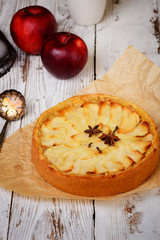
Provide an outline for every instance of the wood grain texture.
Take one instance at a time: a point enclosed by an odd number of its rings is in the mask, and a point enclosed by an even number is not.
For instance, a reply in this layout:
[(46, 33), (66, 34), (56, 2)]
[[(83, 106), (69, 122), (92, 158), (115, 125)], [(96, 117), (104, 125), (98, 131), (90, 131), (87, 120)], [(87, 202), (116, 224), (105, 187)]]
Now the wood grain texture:
[[(112, 65), (120, 56), (129, 45), (133, 46), (139, 50), (152, 60), (152, 61), (158, 65), (160, 65), (159, 55), (158, 51), (159, 45), (157, 37), (155, 35), (155, 23), (152, 23), (158, 18), (159, 8), (159, 1), (153, 0), (138, 0), (134, 1), (122, 0), (117, 4), (110, 0), (108, 0), (105, 15), (102, 22), (97, 25), (96, 63), (97, 77), (98, 78), (102, 77), (111, 67)], [(157, 30), (159, 27), (159, 17), (156, 22), (157, 24)], [(157, 36), (159, 34), (156, 32)]]
[[(20, 83), (21, 91), (24, 95), (26, 99), (27, 108), (24, 116), (21, 122), (21, 127), (31, 122), (47, 109), (73, 95), (94, 80), (94, 69), (93, 65), (94, 51), (94, 27), (89, 27), (87, 31), (85, 27), (79, 27), (73, 23), (72, 19), (69, 19), (69, 13), (65, 1), (52, 1), (52, 5), (50, 1), (37, 1), (36, 4), (42, 5), (50, 9), (58, 20), (59, 31), (68, 31), (76, 33), (84, 39), (89, 47), (89, 60), (84, 70), (77, 76), (73, 79), (67, 80), (58, 80), (51, 76), (44, 68), (39, 56), (30, 56), (17, 49), (18, 53), (18, 59), (12, 71), (18, 69), (15, 73)], [(33, 199), (14, 193), (12, 203), (9, 224), (8, 239), (72, 239), (92, 239), (94, 234), (93, 221), (93, 206), (92, 201), (70, 201), (54, 199), (54, 200)], [(15, 7), (15, 11), (29, 4), (29, 1), (17, 1)], [(16, 79), (14, 83), (19, 83)], [(17, 90), (18, 85), (16, 87)]]
[[(160, 39), (159, 35), (160, 31), (160, 2), (157, 0), (107, 0), (107, 4), (105, 14), (103, 20), (95, 26), (80, 26), (74, 23), (69, 13), (67, 5), (65, 0), (23, 0), (0, 0), (0, 25), (2, 30), (17, 50), (18, 54), (17, 60), (9, 73), (0, 79), (0, 91), (12, 88), (14, 88), (22, 92), (26, 98), (27, 108), (23, 119), (9, 124), (7, 131), (7, 136), (19, 128), (33, 121), (45, 110), (75, 94), (86, 86), (96, 78), (101, 78), (129, 45), (133, 45), (160, 66)], [(77, 200), (53, 199), (32, 198), (9, 192), (0, 188), (0, 240), (34, 240), (44, 240), (51, 239), (62, 240), (122, 240), (129, 239), (148, 240), (152, 239), (156, 240), (160, 239), (160, 206), (160, 189), (156, 189), (139, 194), (132, 195), (127, 197), (120, 197), (115, 200), (99, 201)], [(83, 71), (78, 75), (72, 79), (67, 80), (59, 80), (51, 76), (44, 68), (39, 56), (31, 56), (26, 54), (16, 47), (11, 38), (9, 31), (9, 25), (14, 12), (25, 6), (36, 4), (45, 6), (55, 15), (58, 25), (58, 31), (67, 31), (75, 33), (84, 39), (88, 47), (89, 55), (88, 61)], [(4, 125), (4, 120), (0, 119), (0, 126)]]
[(73, 200), (55, 199), (46, 200), (35, 198), (30, 198), (16, 194), (13, 201), (12, 208), (12, 214), (10, 224), (9, 239), (22, 239), (26, 240), (31, 239), (64, 239), (68, 240), (73, 239), (92, 239), (94, 231), (93, 232), (92, 215), (92, 210), (90, 207), (90, 201)]
[[(8, 191), (1, 189), (0, 190), (0, 197), (1, 201), (0, 208), (0, 239), (6, 239), (8, 235), (10, 217), (10, 213), (12, 201), (12, 193)], [(24, 89), (25, 87), (22, 81), (20, 75), (22, 74), (21, 70), (17, 71), (17, 68), (20, 69), (20, 61), (16, 61), (16, 62), (13, 67), (7, 75), (0, 79), (0, 92), (1, 92), (7, 89), (16, 89), (20, 91), (24, 94)], [(13, 15), (17, 5), (17, 1), (7, 2), (9, 1), (1, 1), (0, 16), (0, 23), (1, 29), (4, 33), (10, 42), (13, 44), (12, 40), (10, 36), (9, 29), (10, 20)], [(19, 120), (20, 121), (16, 121), (13, 123), (8, 124), (6, 137), (10, 135), (13, 132), (17, 130), (20, 126), (21, 121)], [(1, 129), (5, 122), (1, 117), (0, 119), (0, 123)], [(22, 58), (21, 64), (24, 65), (23, 60)], [(19, 49), (18, 51), (18, 56), (19, 54)]]
[[(97, 25), (96, 37), (97, 41), (96, 48), (96, 70), (97, 78), (102, 77), (110, 68), (113, 64), (129, 45), (132, 45), (141, 51), (155, 63), (160, 66), (159, 43), (160, 36), (158, 35), (160, 27), (158, 14), (160, 10), (160, 5), (159, 1), (153, 1), (147, 0), (143, 1), (139, 0), (133, 1), (124, 0), (118, 1), (110, 1), (108, 0), (105, 15), (102, 22)], [(159, 198), (159, 189), (151, 191), (145, 193), (132, 195), (127, 197), (119, 197), (119, 199), (100, 202), (96, 201), (95, 204), (95, 240), (102, 240), (111, 239), (115, 240), (124, 239), (128, 240), (137, 239), (160, 239), (160, 232), (157, 228), (157, 224), (159, 224), (159, 220), (155, 224), (156, 215), (155, 208), (159, 213), (158, 207), (160, 199)], [(155, 205), (153, 206), (153, 201)]]
[(6, 190), (5, 190), (1, 188), (0, 189), (0, 240), (6, 239), (8, 230), (8, 225), (10, 217), (10, 206), (11, 202), (12, 194)]
[(109, 201), (96, 202), (96, 211), (95, 238), (96, 240), (111, 239), (117, 240), (121, 239), (126, 240), (132, 240), (137, 239), (146, 240), (153, 239), (158, 240), (160, 237), (160, 231), (159, 227), (160, 221), (158, 217), (160, 211), (158, 206), (160, 205), (159, 189), (155, 189), (141, 194), (135, 194), (130, 196), (124, 197), (119, 197), (118, 199), (108, 200)]

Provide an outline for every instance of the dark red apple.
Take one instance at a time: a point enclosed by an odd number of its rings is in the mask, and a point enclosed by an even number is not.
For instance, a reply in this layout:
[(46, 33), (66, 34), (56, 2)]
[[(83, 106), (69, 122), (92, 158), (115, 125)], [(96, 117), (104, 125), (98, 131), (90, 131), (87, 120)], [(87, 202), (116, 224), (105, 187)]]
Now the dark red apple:
[(24, 51), (30, 54), (40, 54), (41, 49), (44, 41), (45, 40), (51, 35), (55, 32), (57, 31), (57, 24), (55, 18), (51, 12), (47, 9), (41, 6), (35, 5), (33, 6), (29, 6), (22, 9), (16, 12), (11, 21), (10, 28), (11, 35), (16, 45)]
[(67, 79), (73, 77), (79, 73), (84, 67), (87, 61), (88, 57), (88, 50), (86, 45), (84, 41), (78, 36), (74, 34), (66, 32), (57, 32), (59, 33), (55, 33), (50, 37), (46, 40), (42, 48), (41, 55), (42, 62), (44, 66), (48, 71), (51, 74), (57, 78), (63, 79)]

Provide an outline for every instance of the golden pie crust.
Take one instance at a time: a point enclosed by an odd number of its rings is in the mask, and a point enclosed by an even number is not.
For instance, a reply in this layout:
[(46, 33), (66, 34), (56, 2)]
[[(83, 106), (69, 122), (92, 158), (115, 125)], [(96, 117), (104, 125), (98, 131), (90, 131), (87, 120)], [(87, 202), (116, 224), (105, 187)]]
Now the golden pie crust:
[[(38, 172), (42, 178), (50, 184), (58, 189), (71, 194), (89, 197), (99, 197), (115, 195), (135, 188), (149, 178), (156, 168), (159, 158), (159, 144), (158, 135), (155, 124), (149, 115), (142, 109), (133, 103), (116, 97), (103, 94), (75, 96), (51, 108), (43, 113), (39, 118), (34, 128), (32, 144), (32, 160)], [(93, 132), (94, 127), (99, 130)]]

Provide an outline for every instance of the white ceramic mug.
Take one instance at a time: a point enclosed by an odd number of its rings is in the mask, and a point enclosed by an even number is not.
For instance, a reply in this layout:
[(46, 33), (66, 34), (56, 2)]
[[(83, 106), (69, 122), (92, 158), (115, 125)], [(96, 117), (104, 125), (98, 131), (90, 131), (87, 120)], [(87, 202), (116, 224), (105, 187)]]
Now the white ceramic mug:
[(67, 0), (68, 6), (71, 16), (76, 23), (82, 25), (91, 25), (96, 24), (101, 21), (102, 17), (103, 17), (106, 4), (106, 0)]

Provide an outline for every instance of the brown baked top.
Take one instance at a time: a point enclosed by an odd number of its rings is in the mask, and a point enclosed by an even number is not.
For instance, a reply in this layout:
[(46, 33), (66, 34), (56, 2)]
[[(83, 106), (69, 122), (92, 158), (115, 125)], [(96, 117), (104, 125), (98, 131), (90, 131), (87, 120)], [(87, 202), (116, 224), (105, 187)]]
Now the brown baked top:
[(39, 151), (48, 162), (49, 166), (68, 175), (76, 175), (80, 176), (93, 175), (108, 175), (123, 172), (143, 160), (153, 151), (157, 135), (154, 123), (148, 114), (143, 110), (137, 106), (126, 101), (115, 97), (104, 95), (87, 95), (74, 97), (48, 110), (40, 116), (36, 125), (35, 132), (35, 137), (39, 147)]

